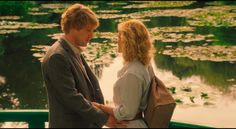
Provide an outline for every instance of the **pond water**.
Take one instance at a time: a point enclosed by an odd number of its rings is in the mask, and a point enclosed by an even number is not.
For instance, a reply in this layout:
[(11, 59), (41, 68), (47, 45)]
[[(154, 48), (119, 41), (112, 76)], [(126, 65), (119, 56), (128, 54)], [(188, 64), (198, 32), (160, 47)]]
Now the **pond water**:
[[(227, 5), (227, 2), (219, 4), (212, 2), (195, 2), (191, 4), (187, 3), (182, 6), (175, 7), (171, 4), (164, 7), (157, 6), (150, 6), (148, 2), (85, 2), (86, 5), (92, 5), (93, 9), (99, 16), (101, 25), (98, 29), (88, 51), (85, 55), (91, 67), (94, 71), (99, 79), (106, 101), (112, 102), (112, 89), (113, 85), (116, 80), (116, 73), (122, 66), (122, 60), (121, 56), (116, 54), (116, 44), (113, 42), (117, 31), (116, 27), (119, 22), (128, 17), (141, 19), (149, 29), (158, 28), (151, 34), (155, 35), (155, 40), (154, 45), (158, 51), (152, 61), (156, 74), (166, 85), (176, 100), (177, 106), (173, 116), (173, 120), (177, 121), (216, 127), (236, 127), (236, 63), (235, 58), (236, 54), (236, 50), (225, 54), (216, 49), (208, 52), (210, 56), (203, 59), (202, 49), (199, 49), (198, 61), (193, 58), (198, 54), (182, 53), (183, 57), (174, 56), (165, 54), (165, 50), (175, 50), (179, 48), (202, 46), (207, 48), (211, 46), (231, 48), (236, 45), (236, 28), (232, 19), (236, 17), (236, 5)], [(18, 19), (14, 19), (0, 18), (0, 109), (47, 109), (47, 100), (46, 93), (41, 73), (41, 64), (40, 60), (43, 56), (47, 48), (57, 40), (50, 35), (61, 34), (59, 23), (61, 13), (64, 9), (58, 8), (43, 8), (39, 5), (38, 12), (45, 12), (40, 15), (33, 15), (27, 14)], [(212, 7), (222, 8), (227, 16), (223, 22), (211, 20), (220, 16), (209, 14), (209, 20), (200, 17), (197, 25), (190, 24), (193, 18), (187, 14), (192, 14), (210, 12)], [(22, 22), (32, 22), (46, 25), (49, 27), (45, 28), (36, 24), (33, 24), (39, 28), (25, 27)], [(13, 24), (11, 28), (4, 28), (9, 21), (17, 21), (16, 26), (23, 26), (17, 29)], [(187, 10), (184, 16), (178, 16), (172, 9)], [(162, 12), (148, 15), (144, 13), (149, 10), (153, 11), (162, 10)], [(215, 55), (220, 60), (214, 61)], [(172, 12), (166, 16), (165, 12)], [(187, 29), (184, 27), (191, 27), (191, 29)], [(91, 58), (96, 59), (91, 62)], [(71, 4), (75, 2), (67, 2)]]

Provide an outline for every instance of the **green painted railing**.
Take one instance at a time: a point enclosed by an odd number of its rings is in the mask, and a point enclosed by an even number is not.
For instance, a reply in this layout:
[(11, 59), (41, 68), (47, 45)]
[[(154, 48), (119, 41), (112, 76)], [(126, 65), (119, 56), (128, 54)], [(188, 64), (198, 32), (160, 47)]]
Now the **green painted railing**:
[(29, 124), (29, 128), (45, 128), (45, 122), (49, 121), (48, 120), (48, 110), (3, 110), (1, 111), (0, 112), (0, 122), (27, 122)]
[[(4, 110), (0, 111), (0, 122), (26, 122), (29, 124), (29, 128), (45, 128), (45, 122), (48, 122), (48, 110)], [(213, 128), (211, 127), (198, 125), (185, 123), (178, 122), (174, 122), (172, 120), (169, 127), (172, 128)]]

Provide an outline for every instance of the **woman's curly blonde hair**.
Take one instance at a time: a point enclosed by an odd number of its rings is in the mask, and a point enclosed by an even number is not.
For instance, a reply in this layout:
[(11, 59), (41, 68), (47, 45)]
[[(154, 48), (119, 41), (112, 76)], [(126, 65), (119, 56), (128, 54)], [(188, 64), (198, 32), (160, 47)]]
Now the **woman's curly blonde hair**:
[(152, 58), (155, 52), (149, 32), (145, 26), (141, 21), (137, 20), (130, 20), (123, 22), (118, 25), (118, 33), (119, 35), (118, 40), (119, 52), (121, 52), (125, 61), (130, 62), (134, 60), (134, 59), (138, 59), (142, 64), (146, 65), (150, 64)]

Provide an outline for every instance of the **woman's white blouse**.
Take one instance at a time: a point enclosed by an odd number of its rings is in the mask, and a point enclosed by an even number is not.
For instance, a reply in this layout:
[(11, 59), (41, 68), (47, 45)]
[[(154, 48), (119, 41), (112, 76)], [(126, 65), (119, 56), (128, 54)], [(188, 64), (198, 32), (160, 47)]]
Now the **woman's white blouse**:
[[(113, 95), (113, 99), (115, 106), (115, 107), (113, 111), (116, 119), (119, 120), (131, 120), (135, 118), (136, 114), (140, 112), (145, 110), (147, 103), (147, 96), (148, 90), (150, 86), (151, 79), (147, 68), (152, 66), (144, 66), (141, 62), (136, 59), (125, 66), (118, 72), (118, 79), (114, 85), (113, 91), (114, 97)], [(141, 124), (139, 123), (138, 123), (136, 120), (136, 124)]]

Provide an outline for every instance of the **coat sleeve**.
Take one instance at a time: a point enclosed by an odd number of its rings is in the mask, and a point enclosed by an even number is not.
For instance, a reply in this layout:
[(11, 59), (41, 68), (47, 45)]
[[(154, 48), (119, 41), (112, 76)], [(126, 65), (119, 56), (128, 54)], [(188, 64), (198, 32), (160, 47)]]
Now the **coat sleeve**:
[(75, 87), (75, 82), (71, 71), (69, 62), (68, 61), (63, 55), (57, 54), (52, 56), (49, 60), (48, 65), (48, 70), (49, 72), (47, 74), (50, 82), (53, 87), (52, 87), (55, 91), (55, 97), (65, 106), (76, 113), (81, 117), (86, 120), (95, 123), (100, 127), (102, 127), (106, 122), (108, 118), (108, 114), (107, 114), (102, 111), (98, 109), (93, 107), (90, 101), (86, 100), (82, 94), (78, 92), (76, 88)]

